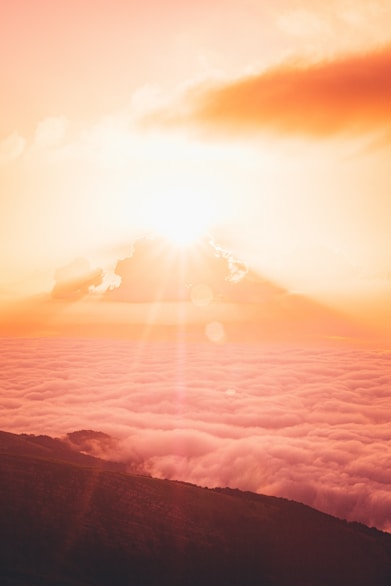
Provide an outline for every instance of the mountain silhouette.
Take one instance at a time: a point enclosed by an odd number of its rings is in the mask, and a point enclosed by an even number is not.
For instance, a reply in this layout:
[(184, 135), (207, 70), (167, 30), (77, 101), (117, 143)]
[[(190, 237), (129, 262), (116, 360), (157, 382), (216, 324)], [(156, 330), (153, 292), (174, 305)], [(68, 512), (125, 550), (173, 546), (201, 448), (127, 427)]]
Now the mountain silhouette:
[[(289, 586), (391, 586), (391, 535), (357, 523), (349, 523), (293, 501), (225, 488), (209, 489), (185, 483), (140, 476), (110, 469), (108, 464), (64, 446), (66, 442), (41, 436), (19, 436), (3, 432), (0, 436), (0, 583), (5, 586)], [(82, 432), (83, 442), (90, 432)]]

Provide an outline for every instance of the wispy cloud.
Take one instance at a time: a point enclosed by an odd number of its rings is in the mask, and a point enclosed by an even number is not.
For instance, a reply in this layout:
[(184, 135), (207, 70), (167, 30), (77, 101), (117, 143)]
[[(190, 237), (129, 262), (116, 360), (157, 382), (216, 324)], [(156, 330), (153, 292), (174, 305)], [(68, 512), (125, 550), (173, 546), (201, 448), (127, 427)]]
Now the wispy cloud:
[(19, 133), (15, 131), (7, 137), (0, 142), (0, 165), (8, 163), (21, 156), (25, 149), (27, 140), (19, 134)]
[(129, 467), (163, 477), (180, 479), (208, 486), (225, 485), (296, 499), (333, 514), (391, 530), (391, 448), (389, 440), (391, 364), (390, 353), (341, 347), (307, 348), (284, 346), (188, 344), (180, 345), (163, 343), (143, 344), (97, 340), (2, 339), (0, 365), (2, 393), (1, 397), (0, 428), (10, 431), (59, 435), (82, 428), (99, 430), (114, 436), (118, 442), (100, 455), (129, 462)]
[(57, 146), (64, 138), (69, 125), (69, 121), (66, 117), (62, 116), (60, 117), (49, 117), (41, 120), (37, 126), (34, 137), (34, 147), (41, 148), (49, 148)]

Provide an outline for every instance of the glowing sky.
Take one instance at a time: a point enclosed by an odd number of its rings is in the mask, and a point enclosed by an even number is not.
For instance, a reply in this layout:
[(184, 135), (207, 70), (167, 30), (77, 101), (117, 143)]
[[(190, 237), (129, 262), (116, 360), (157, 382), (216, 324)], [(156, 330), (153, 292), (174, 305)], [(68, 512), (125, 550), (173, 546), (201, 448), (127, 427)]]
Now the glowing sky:
[(391, 52), (388, 34), (391, 17), (391, 1), (288, 2), (281, 0), (270, 5), (256, 1), (164, 2), (80, 1), (58, 2), (36, 1), (6, 3), (0, 25), (0, 50), (7, 57), (2, 68), (3, 91), (0, 96), (1, 264), (1, 288), (5, 295), (50, 289), (54, 271), (79, 256), (104, 269), (115, 262), (136, 237), (156, 229), (156, 218), (166, 208), (205, 216), (214, 238), (270, 278), (294, 290), (336, 297), (388, 294), (391, 246), (389, 180), (390, 82)]

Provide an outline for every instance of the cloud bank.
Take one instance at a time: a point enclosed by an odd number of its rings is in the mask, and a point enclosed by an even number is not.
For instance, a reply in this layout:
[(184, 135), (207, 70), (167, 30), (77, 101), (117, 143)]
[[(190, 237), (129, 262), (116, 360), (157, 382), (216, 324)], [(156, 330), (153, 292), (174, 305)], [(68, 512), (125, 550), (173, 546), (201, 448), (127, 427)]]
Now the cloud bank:
[(205, 284), (211, 289), (212, 294), (223, 295), (232, 288), (232, 283), (244, 276), (247, 270), (244, 264), (234, 259), (231, 253), (216, 246), (210, 238), (206, 237), (202, 238), (192, 247), (188, 250), (179, 248), (172, 244), (165, 238), (160, 237), (150, 238), (145, 237), (135, 240), (132, 255), (118, 261), (114, 272), (120, 279), (120, 286), (107, 290), (108, 297), (113, 300), (131, 301), (135, 302), (163, 300), (168, 301), (189, 300), (191, 287), (198, 284)]
[(156, 343), (138, 343), (126, 341), (63, 339), (2, 339), (0, 357), (0, 429), (17, 433), (23, 432), (59, 436), (80, 429), (94, 429), (111, 435), (116, 441), (94, 446), (95, 454), (127, 462), (130, 470), (142, 471), (159, 477), (178, 479), (209, 486), (229, 486), (298, 500), (335, 515), (391, 531), (391, 445), (389, 440), (391, 364), (391, 353), (342, 347), (306, 348), (279, 345), (269, 346)]
[(284, 135), (303, 135), (315, 137), (327, 137), (341, 132), (358, 133), (389, 129), (391, 118), (390, 102), (391, 96), (391, 44), (376, 50), (308, 64), (298, 61), (288, 62), (254, 75), (247, 76), (207, 87), (203, 86), (193, 89), (179, 110), (160, 114), (160, 119), (167, 123), (193, 122), (219, 132), (239, 133), (243, 132), (251, 134), (262, 131), (269, 131)]

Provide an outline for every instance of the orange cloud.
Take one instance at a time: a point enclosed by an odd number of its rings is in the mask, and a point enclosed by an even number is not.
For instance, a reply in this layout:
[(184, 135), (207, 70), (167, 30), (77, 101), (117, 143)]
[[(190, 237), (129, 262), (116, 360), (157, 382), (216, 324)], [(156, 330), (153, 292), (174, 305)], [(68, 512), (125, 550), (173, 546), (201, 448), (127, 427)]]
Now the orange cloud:
[(370, 53), (356, 54), (306, 65), (302, 63), (286, 63), (258, 74), (207, 88), (199, 87), (187, 96), (190, 112), (179, 116), (166, 113), (163, 117), (167, 123), (176, 123), (190, 120), (219, 131), (252, 133), (262, 131), (269, 131), (285, 134), (299, 134), (322, 137), (341, 132), (360, 133), (379, 129), (391, 124), (391, 44)]

